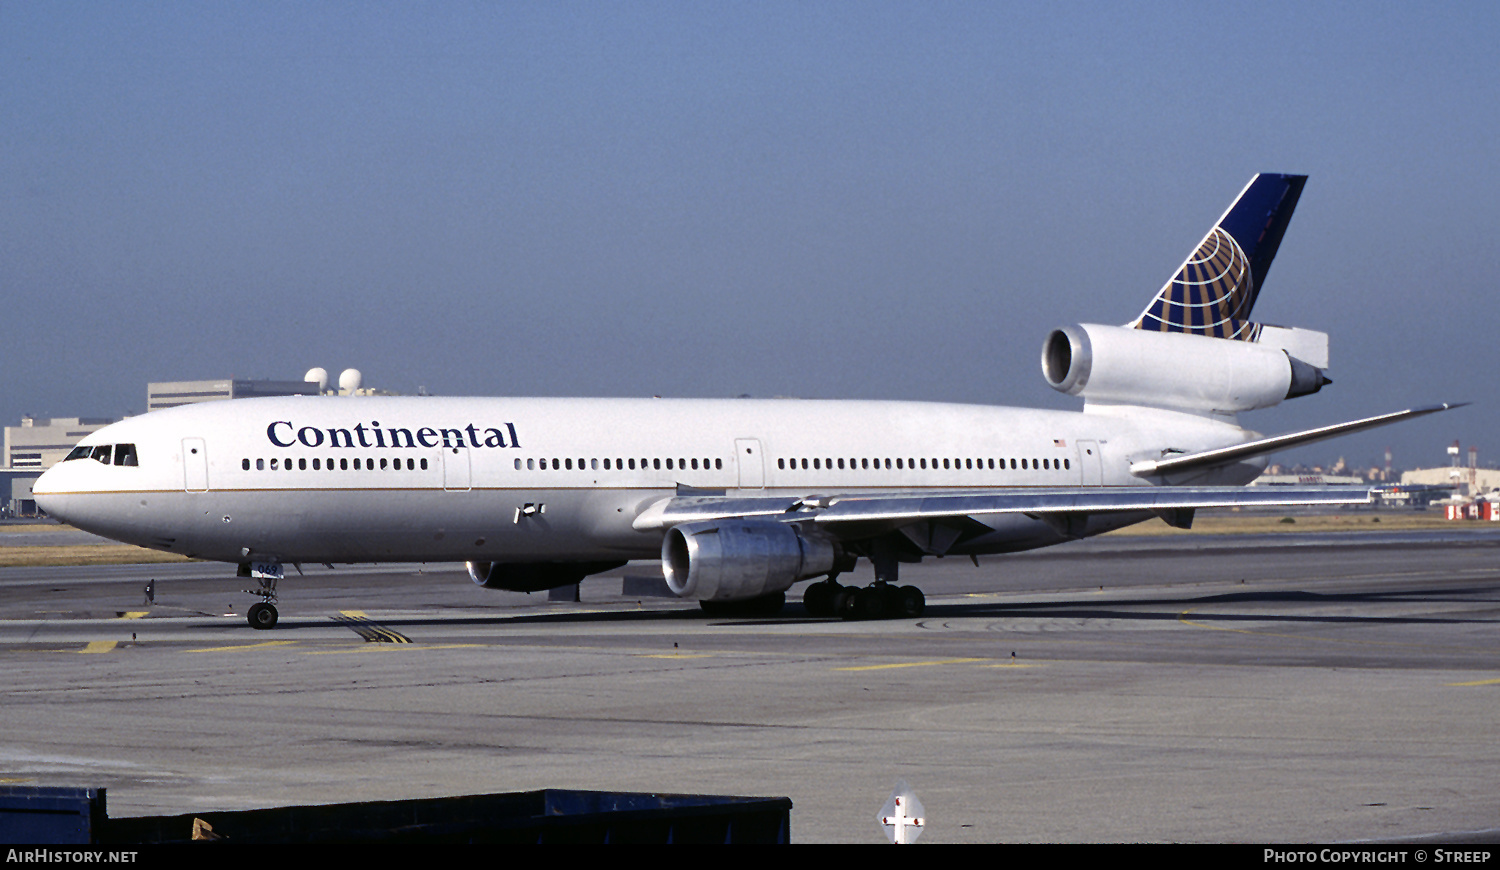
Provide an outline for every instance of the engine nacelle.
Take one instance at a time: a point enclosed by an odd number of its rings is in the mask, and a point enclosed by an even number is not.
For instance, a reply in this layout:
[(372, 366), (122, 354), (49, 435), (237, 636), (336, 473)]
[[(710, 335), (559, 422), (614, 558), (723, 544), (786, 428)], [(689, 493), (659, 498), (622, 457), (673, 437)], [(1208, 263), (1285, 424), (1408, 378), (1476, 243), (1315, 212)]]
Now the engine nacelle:
[(1054, 389), (1093, 401), (1198, 411), (1237, 412), (1273, 406), (1288, 398), (1314, 393), (1329, 382), (1322, 370), (1291, 356), (1283, 348), (1242, 341), (1083, 323), (1054, 330), (1045, 341), (1042, 353), (1043, 374)]
[(466, 563), (469, 576), (474, 583), (482, 588), (526, 592), (539, 591), (577, 583), (587, 576), (621, 566), (624, 562), (540, 563), (508, 564), (470, 561)]
[(678, 596), (705, 601), (741, 601), (783, 591), (799, 580), (830, 573), (841, 556), (835, 542), (814, 532), (806, 532), (793, 525), (770, 520), (733, 520), (684, 523), (667, 530), (662, 549), (663, 570), (669, 587)]

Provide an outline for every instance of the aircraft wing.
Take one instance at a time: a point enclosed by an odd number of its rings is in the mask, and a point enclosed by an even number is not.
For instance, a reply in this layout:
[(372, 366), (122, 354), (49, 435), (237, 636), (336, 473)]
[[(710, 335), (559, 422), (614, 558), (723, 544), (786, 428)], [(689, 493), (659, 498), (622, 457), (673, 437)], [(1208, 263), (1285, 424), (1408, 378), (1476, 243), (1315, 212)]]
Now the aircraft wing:
[(678, 496), (662, 500), (642, 512), (632, 524), (639, 530), (663, 530), (682, 523), (737, 518), (758, 518), (788, 522), (814, 522), (837, 534), (839, 524), (878, 523), (897, 525), (924, 520), (1015, 513), (1037, 516), (1139, 511), (1153, 511), (1165, 517), (1198, 508), (1273, 505), (1285, 506), (1367, 504), (1372, 500), (1370, 487), (1195, 487), (1133, 486), (1119, 487), (1023, 488), (941, 493), (867, 493), (803, 497), (789, 496), (740, 497)]

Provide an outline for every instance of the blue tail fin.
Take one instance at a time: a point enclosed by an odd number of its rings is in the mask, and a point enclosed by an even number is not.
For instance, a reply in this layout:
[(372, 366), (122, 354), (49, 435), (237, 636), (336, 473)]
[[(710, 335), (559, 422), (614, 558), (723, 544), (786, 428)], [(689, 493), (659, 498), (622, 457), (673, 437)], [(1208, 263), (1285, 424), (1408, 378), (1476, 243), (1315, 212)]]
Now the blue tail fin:
[(1209, 233), (1131, 326), (1144, 330), (1187, 333), (1228, 339), (1256, 341), (1261, 327), (1248, 319), (1306, 181), (1306, 176), (1274, 174), (1257, 174)]

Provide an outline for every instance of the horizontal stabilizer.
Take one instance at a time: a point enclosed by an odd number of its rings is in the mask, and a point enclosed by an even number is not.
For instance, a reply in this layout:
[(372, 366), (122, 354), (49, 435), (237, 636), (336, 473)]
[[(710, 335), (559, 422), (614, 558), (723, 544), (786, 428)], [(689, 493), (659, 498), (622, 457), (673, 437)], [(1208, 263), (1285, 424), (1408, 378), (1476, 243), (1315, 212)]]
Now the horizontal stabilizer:
[(1416, 408), (1308, 430), (1260, 439), (1233, 446), (1192, 454), (1176, 455), (1169, 458), (1137, 462), (1131, 465), (1130, 471), (1137, 476), (1163, 475), (1177, 472), (1228, 465), (1243, 460), (1409, 419), (1464, 406), (1469, 403), (1446, 403), (1438, 405)]

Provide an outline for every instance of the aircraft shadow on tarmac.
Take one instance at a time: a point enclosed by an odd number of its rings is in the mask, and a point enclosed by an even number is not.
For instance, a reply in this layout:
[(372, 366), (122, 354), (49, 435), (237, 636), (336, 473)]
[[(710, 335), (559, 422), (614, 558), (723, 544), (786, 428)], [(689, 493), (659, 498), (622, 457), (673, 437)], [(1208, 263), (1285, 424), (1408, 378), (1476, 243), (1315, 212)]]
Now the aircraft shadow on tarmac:
[[(1414, 603), (1500, 603), (1500, 589), (1488, 586), (1345, 593), (1318, 593), (1294, 590), (1234, 593), (1197, 596), (1100, 599), (1083, 604), (1075, 601), (929, 602), (920, 621), (981, 617), (1092, 619), (1120, 621), (1179, 621), (1188, 610), (1195, 622), (1278, 622), (1292, 624), (1487, 624), (1497, 619), (1379, 615), (1381, 605), (1410, 605)], [(777, 617), (740, 618), (706, 617), (700, 610), (688, 608), (583, 611), (466, 616), (370, 619), (370, 623), (397, 628), (527, 625), (548, 624), (585, 625), (695, 622), (708, 625), (749, 626), (843, 624), (839, 618), (810, 618), (799, 604), (789, 604), (785, 613)], [(1371, 611), (1366, 615), (1306, 614), (1291, 609), (1278, 612), (1202, 612), (1199, 607), (1241, 604), (1263, 604), (1361, 606)], [(279, 623), (275, 634), (329, 626), (327, 617), (294, 616)], [(225, 624), (224, 629), (238, 631), (242, 623)], [(878, 620), (870, 625), (911, 620)]]
[(1318, 593), (1294, 590), (1234, 593), (1198, 596), (1106, 599), (1083, 604), (1076, 602), (1016, 602), (949, 605), (929, 605), (925, 618), (936, 616), (1004, 616), (1046, 618), (1177, 621), (1190, 609), (1195, 622), (1273, 622), (1319, 624), (1454, 624), (1495, 622), (1489, 619), (1436, 617), (1383, 616), (1376, 612), (1366, 615), (1307, 614), (1292, 612), (1265, 612), (1243, 613), (1201, 612), (1197, 609), (1210, 605), (1266, 603), (1337, 605), (1366, 605), (1376, 610), (1383, 604), (1500, 602), (1500, 595), (1495, 587), (1466, 587), (1435, 590), (1430, 589), (1348, 593)]

